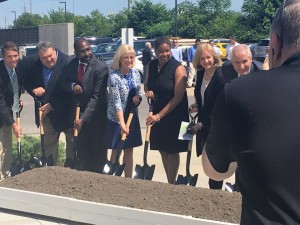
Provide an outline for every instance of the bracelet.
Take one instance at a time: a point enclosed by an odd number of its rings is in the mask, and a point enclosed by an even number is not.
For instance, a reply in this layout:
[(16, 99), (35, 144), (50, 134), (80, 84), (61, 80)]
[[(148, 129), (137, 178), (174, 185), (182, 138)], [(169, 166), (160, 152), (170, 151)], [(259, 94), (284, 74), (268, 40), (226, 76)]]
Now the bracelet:
[(159, 114), (156, 114), (156, 116), (158, 120), (158, 123), (160, 121), (160, 117)]

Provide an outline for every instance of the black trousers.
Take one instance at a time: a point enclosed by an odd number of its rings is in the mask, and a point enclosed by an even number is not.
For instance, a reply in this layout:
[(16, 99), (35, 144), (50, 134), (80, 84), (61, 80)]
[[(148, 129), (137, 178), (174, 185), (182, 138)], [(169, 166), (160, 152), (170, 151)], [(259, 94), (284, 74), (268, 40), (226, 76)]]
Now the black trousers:
[(106, 127), (107, 122), (106, 118), (101, 118), (96, 115), (92, 119), (89, 123), (84, 124), (78, 135), (77, 144), (75, 140), (74, 146), (77, 151), (78, 162), (75, 169), (102, 173), (104, 167), (107, 161), (107, 150), (105, 141)]

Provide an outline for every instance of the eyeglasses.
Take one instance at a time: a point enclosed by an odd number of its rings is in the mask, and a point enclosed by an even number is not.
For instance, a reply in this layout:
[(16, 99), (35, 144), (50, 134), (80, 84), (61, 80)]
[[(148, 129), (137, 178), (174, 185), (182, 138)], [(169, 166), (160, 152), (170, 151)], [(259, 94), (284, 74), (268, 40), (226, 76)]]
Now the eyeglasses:
[(179, 43), (177, 41), (173, 41), (173, 43)]

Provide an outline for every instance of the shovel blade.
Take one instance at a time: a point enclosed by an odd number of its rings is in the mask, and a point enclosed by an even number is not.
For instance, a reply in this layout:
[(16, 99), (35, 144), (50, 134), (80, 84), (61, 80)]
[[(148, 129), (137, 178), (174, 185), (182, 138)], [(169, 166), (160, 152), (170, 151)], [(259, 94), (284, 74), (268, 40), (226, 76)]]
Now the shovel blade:
[(195, 176), (191, 176), (188, 182), (189, 186), (196, 186), (198, 178), (198, 174), (193, 175)]
[(135, 170), (135, 174), (134, 178), (137, 179), (144, 179), (144, 170), (143, 166), (140, 165), (136, 165)]
[(154, 174), (155, 166), (156, 165), (152, 165), (149, 167), (150, 166), (145, 166), (144, 171), (144, 179), (147, 180), (152, 180)]
[(188, 180), (187, 176), (179, 175), (178, 176), (178, 177), (175, 183), (177, 185), (187, 185), (188, 184)]
[(121, 176), (123, 172), (126, 165), (127, 164), (124, 164), (120, 165), (116, 165), (115, 167), (115, 171), (113, 175), (116, 176)]
[(107, 162), (104, 168), (103, 173), (108, 175), (121, 176), (124, 170), (125, 166), (125, 164), (120, 165), (119, 163), (113, 163), (109, 161), (110, 162)]

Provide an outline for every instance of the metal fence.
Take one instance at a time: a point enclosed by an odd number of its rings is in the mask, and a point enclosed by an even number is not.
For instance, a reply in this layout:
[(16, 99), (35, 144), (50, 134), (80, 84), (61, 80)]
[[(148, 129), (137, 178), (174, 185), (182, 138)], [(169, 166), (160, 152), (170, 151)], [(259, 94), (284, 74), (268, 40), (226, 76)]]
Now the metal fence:
[(37, 44), (39, 41), (39, 32), (38, 27), (34, 27), (36, 28), (30, 28), (10, 29), (0, 29), (0, 46), (2, 46), (5, 42), (9, 41), (13, 41), (14, 42), (18, 45), (28, 45)]

